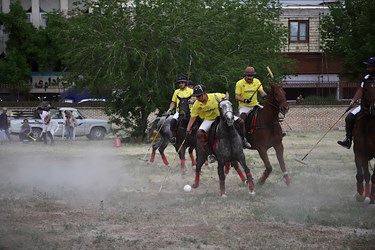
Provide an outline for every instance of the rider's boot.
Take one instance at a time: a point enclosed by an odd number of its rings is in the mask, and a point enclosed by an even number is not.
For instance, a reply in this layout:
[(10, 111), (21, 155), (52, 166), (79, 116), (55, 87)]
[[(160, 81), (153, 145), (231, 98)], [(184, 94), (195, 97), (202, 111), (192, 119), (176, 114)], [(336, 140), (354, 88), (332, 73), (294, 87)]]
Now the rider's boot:
[(352, 131), (354, 127), (355, 119), (356, 115), (349, 113), (346, 118), (345, 121), (346, 137), (345, 139), (341, 141), (337, 141), (338, 144), (348, 149), (350, 149), (352, 142)]
[(197, 139), (201, 146), (205, 151), (207, 155), (207, 158), (209, 163), (212, 163), (216, 162), (216, 158), (212, 151), (211, 147), (208, 144), (208, 137), (207, 133), (203, 130), (202, 131), (201, 129), (197, 131)]
[(170, 125), (171, 135), (172, 133), (170, 140), (170, 141), (173, 145), (176, 144), (176, 140), (177, 142), (176, 138), (177, 124), (177, 120), (173, 118), (174, 119), (171, 119)]
[(242, 138), (243, 147), (246, 148), (251, 149), (251, 145), (247, 140), (245, 136), (246, 131), (245, 122), (242, 118), (238, 118), (237, 121), (239, 125), (240, 128), (239, 133)]

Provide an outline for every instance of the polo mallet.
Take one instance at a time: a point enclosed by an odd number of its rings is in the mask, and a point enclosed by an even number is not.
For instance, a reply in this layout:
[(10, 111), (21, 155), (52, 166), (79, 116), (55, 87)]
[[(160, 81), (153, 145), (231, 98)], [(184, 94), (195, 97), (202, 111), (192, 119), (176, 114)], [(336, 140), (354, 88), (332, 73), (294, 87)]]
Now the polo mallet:
[(266, 67), (266, 68), (268, 72), (267, 74), (261, 83), (254, 92), (250, 98), (250, 100), (252, 99), (255, 94), (259, 90), (260, 86), (262, 86), (264, 81), (266, 80), (269, 75), (272, 79), (274, 79), (274, 75), (269, 66)]
[(166, 121), (169, 116), (168, 114), (158, 130), (157, 129), (157, 133), (155, 134), (150, 146), (145, 154), (143, 158), (139, 158), (139, 160), (146, 161), (147, 161), (149, 160), (146, 160), (146, 156), (149, 154), (149, 150), (153, 147), (152, 146), (156, 140), (156, 139), (158, 136)]
[(37, 139), (33, 137), (29, 134), (28, 133), (28, 137), (34, 141), (34, 143)]
[(157, 193), (160, 193), (163, 187), (163, 185), (169, 175), (170, 171), (171, 171), (171, 167), (174, 163), (177, 157), (178, 156), (181, 149), (185, 142), (187, 137), (188, 137), (188, 135), (187, 133), (179, 148), (173, 159), (172, 163), (169, 165), (168, 166), (168, 170), (163, 180), (159, 189), (159, 192)]
[(295, 160), (300, 163), (306, 165), (308, 165), (304, 160), (312, 151), (320, 142), (331, 130), (341, 119), (352, 107), (353, 106), (349, 106), (345, 111), (337, 120), (328, 130), (317, 142), (308, 152), (304, 157), (300, 160), (296, 158)]
[(187, 80), (189, 81), (190, 80), (191, 68), (193, 59), (191, 55), (189, 55), (190, 59), (189, 63), (188, 74)]

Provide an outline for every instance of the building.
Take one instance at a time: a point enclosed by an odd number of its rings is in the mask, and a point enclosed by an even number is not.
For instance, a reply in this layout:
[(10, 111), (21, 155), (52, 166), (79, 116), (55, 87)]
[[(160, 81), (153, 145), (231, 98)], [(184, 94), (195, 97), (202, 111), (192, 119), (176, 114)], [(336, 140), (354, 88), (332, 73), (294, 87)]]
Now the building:
[(296, 74), (287, 76), (284, 79), (285, 89), (288, 99), (295, 100), (297, 96), (301, 94), (305, 97), (310, 95), (326, 97), (333, 96), (338, 100), (352, 98), (358, 83), (348, 81), (340, 78), (339, 73), (341, 69), (341, 65), (340, 61), (329, 58), (320, 48), (321, 37), (319, 28), (322, 17), (330, 12), (327, 5), (337, 0), (307, 0), (303, 1), (293, 0), (280, 0), (282, 6), (282, 14), (279, 21), (288, 28), (288, 42), (282, 51), (291, 59), (295, 60), (297, 64)]
[[(288, 100), (294, 100), (301, 94), (305, 97), (310, 95), (317, 96), (333, 96), (338, 100), (352, 98), (358, 83), (345, 81), (344, 79), (340, 79), (339, 74), (341, 67), (340, 61), (329, 58), (320, 48), (320, 35), (319, 28), (321, 18), (329, 13), (328, 4), (337, 0), (279, 0), (282, 5), (282, 14), (279, 21), (288, 28), (288, 43), (282, 50), (287, 56), (297, 62), (296, 74), (287, 76), (283, 79)], [(21, 0), (22, 6), (26, 10), (28, 20), (36, 27), (44, 27), (47, 25), (46, 14), (51, 11), (60, 11), (67, 14), (74, 6), (75, 0)], [(53, 100), (65, 90), (65, 84), (60, 82), (56, 72), (35, 72), (31, 77), (31, 88), (30, 93), (41, 99), (46, 97)], [(1, 5), (0, 8), (3, 13), (9, 12), (9, 4), (17, 0), (0, 0)], [(0, 53), (5, 52), (5, 45), (6, 37), (0, 32)], [(0, 94), (6, 92), (10, 91), (11, 86), (2, 86), (0, 89)]]

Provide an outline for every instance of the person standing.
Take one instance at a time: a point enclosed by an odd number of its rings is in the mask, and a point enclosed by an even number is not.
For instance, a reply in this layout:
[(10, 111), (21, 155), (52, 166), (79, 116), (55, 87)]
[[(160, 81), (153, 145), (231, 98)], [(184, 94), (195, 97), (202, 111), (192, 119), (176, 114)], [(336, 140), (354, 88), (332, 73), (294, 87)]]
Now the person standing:
[(179, 88), (174, 91), (169, 108), (167, 111), (167, 114), (171, 114), (173, 109), (176, 108), (176, 111), (172, 118), (170, 123), (170, 127), (172, 135), (170, 141), (172, 144), (176, 144), (176, 139), (177, 123), (179, 116), (178, 108), (179, 102), (179, 98), (187, 98), (193, 95), (193, 89), (187, 87), (187, 80), (185, 76), (180, 76), (177, 81), (176, 83), (178, 84)]
[(51, 141), (51, 145), (54, 145), (54, 139), (51, 131), (54, 129), (54, 125), (51, 121), (51, 117), (50, 114), (41, 107), (38, 107), (37, 110), (38, 114), (39, 114), (41, 119), (43, 123), (42, 128), (42, 133), (41, 137), (43, 138), (44, 144), (47, 144), (47, 136), (49, 137)]
[(264, 90), (262, 84), (259, 79), (255, 78), (256, 72), (254, 67), (249, 66), (244, 69), (244, 76), (241, 80), (237, 81), (235, 89), (235, 98), (238, 102), (239, 106), (239, 113), (241, 118), (246, 121), (247, 115), (253, 110), (255, 106), (259, 105), (258, 98), (258, 92), (263, 98), (267, 98), (267, 94)]
[(77, 124), (76, 120), (74, 116), (72, 116), (70, 111), (66, 110), (65, 113), (64, 124), (65, 128), (66, 140), (68, 141), (72, 141), (74, 136), (74, 130)]
[[(365, 62), (363, 63), (365, 64), (367, 69), (367, 73), (363, 78), (360, 84), (360, 85), (350, 103), (350, 107), (354, 107), (355, 105), (362, 96), (363, 92), (363, 88), (365, 84), (375, 84), (375, 57), (371, 57)], [(357, 115), (360, 111), (361, 110), (361, 106), (359, 106), (354, 109), (346, 116), (345, 123), (346, 136), (344, 140), (340, 141), (337, 141), (338, 144), (348, 149), (350, 149), (352, 142), (352, 132), (354, 127), (355, 121)]]
[(10, 121), (8, 116), (7, 113), (7, 108), (5, 107), (2, 108), (2, 113), (0, 115), (0, 130), (3, 130), (8, 140), (11, 141), (11, 138), (9, 130), (10, 125)]
[[(213, 153), (211, 148), (208, 144), (208, 134), (212, 124), (219, 115), (220, 117), (220, 112), (218, 104), (216, 97), (223, 100), (226, 96), (226, 94), (220, 93), (206, 93), (206, 87), (200, 84), (195, 86), (193, 95), (197, 98), (196, 102), (193, 105), (191, 112), (191, 116), (188, 123), (187, 128), (187, 134), (191, 134), (191, 128), (198, 116), (203, 120), (197, 132), (197, 140), (201, 146), (206, 152), (208, 156), (208, 160), (211, 164), (217, 160)], [(235, 116), (235, 120), (240, 126), (242, 134), (239, 135), (243, 138), (243, 146), (249, 148), (251, 147), (244, 137), (244, 122), (240, 118)]]

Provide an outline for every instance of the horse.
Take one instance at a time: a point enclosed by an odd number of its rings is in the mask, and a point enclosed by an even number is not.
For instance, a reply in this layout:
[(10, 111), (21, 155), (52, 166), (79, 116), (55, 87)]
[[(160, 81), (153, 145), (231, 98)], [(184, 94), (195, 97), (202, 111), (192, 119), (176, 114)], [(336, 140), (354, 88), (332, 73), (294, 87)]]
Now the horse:
[[(196, 160), (193, 152), (196, 146), (196, 132), (199, 127), (199, 119), (192, 127), (192, 133), (186, 136), (186, 130), (188, 122), (190, 118), (190, 114), (189, 101), (190, 97), (184, 98), (178, 97), (179, 101), (179, 117), (177, 122), (176, 141), (174, 146), (177, 153), (179, 157), (181, 166), (180, 170), (183, 175), (187, 172), (185, 161), (186, 161), (185, 156), (186, 150), (187, 148), (192, 163), (192, 167), (196, 165)], [(164, 151), (167, 146), (172, 135), (170, 125), (172, 119), (172, 115), (168, 117), (162, 117), (159, 121), (157, 126), (160, 131), (160, 139), (156, 143), (152, 145), (152, 151), (150, 159), (150, 163), (154, 162), (156, 150), (159, 149), (160, 154), (165, 165), (169, 165), (169, 162), (165, 156)]]
[[(283, 89), (283, 84), (270, 84), (271, 89), (263, 108), (257, 109), (251, 112), (244, 118), (247, 120), (246, 125), (246, 134), (245, 136), (252, 146), (251, 150), (257, 150), (265, 166), (265, 170), (257, 183), (263, 185), (272, 171), (272, 167), (267, 152), (269, 148), (273, 147), (276, 152), (276, 155), (281, 169), (284, 180), (287, 186), (290, 186), (290, 181), (284, 160), (283, 151), (284, 153), (284, 147), (282, 142), (283, 134), (279, 119), (280, 119), (279, 114), (285, 116), (289, 109), (285, 91)], [(243, 115), (239, 115), (243, 118)]]
[[(242, 171), (238, 169), (238, 165), (234, 162), (239, 162), (243, 168), (246, 175), (245, 179), (249, 189), (249, 194), (252, 199), (255, 195), (253, 178), (249, 168), (246, 163), (246, 159), (243, 150), (242, 138), (239, 134), (234, 122), (234, 115), (232, 103), (229, 100), (228, 92), (225, 99), (219, 100), (216, 96), (220, 112), (219, 123), (215, 127), (216, 121), (210, 129), (210, 133), (215, 133), (215, 141), (213, 149), (217, 159), (218, 165), (219, 185), (221, 197), (226, 197), (225, 182), (225, 174), (224, 167), (232, 163), (235, 168), (242, 179), (241, 175)], [(197, 161), (195, 177), (193, 188), (198, 188), (200, 176), (201, 168), (207, 157), (207, 154), (203, 147), (197, 146)]]
[[(356, 200), (362, 202), (369, 198), (369, 205), (375, 205), (375, 172), (373, 169), (372, 177), (369, 170), (369, 161), (375, 157), (375, 85), (375, 80), (364, 83), (361, 101), (361, 110), (356, 117), (355, 126), (353, 130), (353, 149), (355, 157), (357, 187)], [(371, 181), (372, 185), (370, 185), (370, 177), (371, 177)], [(363, 181), (365, 181), (365, 186), (363, 185)]]

